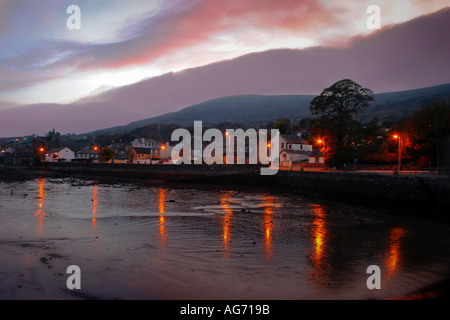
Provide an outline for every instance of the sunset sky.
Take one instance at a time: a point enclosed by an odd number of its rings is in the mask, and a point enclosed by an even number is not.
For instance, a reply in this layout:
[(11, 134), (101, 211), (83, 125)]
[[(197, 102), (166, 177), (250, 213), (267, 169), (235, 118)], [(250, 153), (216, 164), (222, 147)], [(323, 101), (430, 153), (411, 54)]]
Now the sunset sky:
[[(120, 0), (0, 0), (0, 109), (13, 108), (21, 105), (39, 103), (69, 103), (90, 95), (170, 72), (174, 72), (234, 58), (248, 53), (280, 48), (300, 49), (315, 46), (344, 46), (347, 40), (358, 35), (366, 35), (374, 31), (367, 28), (366, 21), (369, 16), (366, 12), (368, 5), (378, 5), (381, 9), (382, 27), (407, 21), (422, 15), (431, 13), (450, 5), (450, 0), (351, 1), (303, 0), (134, 0), (125, 1)], [(81, 10), (81, 30), (69, 30), (65, 24), (70, 15), (65, 12), (69, 5), (78, 5)]]

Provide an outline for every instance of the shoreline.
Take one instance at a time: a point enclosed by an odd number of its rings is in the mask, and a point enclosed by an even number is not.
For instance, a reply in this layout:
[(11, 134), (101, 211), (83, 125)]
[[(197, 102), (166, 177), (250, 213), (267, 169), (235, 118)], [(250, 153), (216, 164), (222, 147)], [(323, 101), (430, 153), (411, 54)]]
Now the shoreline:
[(276, 175), (268, 176), (259, 175), (259, 166), (237, 165), (212, 166), (200, 165), (164, 165), (158, 166), (86, 164), (73, 166), (69, 164), (53, 164), (39, 167), (0, 167), (0, 180), (24, 180), (35, 179), (40, 177), (93, 179), (103, 183), (129, 183), (162, 186), (168, 186), (172, 188), (194, 187), (198, 189), (213, 189), (253, 190), (259, 192), (271, 192), (298, 195), (313, 201), (324, 201), (374, 211), (383, 212), (393, 216), (423, 218), (427, 220), (446, 223), (450, 222), (450, 177), (442, 175), (437, 177), (388, 175), (373, 173), (366, 173), (318, 171), (279, 171)]

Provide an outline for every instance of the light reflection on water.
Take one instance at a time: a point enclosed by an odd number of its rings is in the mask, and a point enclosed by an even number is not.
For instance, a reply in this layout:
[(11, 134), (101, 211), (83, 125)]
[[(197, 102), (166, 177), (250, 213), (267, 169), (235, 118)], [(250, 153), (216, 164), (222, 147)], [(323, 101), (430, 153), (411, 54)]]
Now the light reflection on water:
[(311, 236), (314, 246), (313, 251), (310, 256), (312, 262), (313, 270), (311, 273), (311, 277), (321, 277), (325, 271), (326, 266), (327, 250), (328, 243), (327, 240), (327, 236), (326, 207), (316, 204), (311, 204), (312, 209), (314, 217), (311, 227)]
[(46, 198), (45, 183), (45, 179), (38, 179), (37, 182), (37, 197), (36, 197), (38, 209), (35, 210), (35, 214), (34, 214), (38, 222), (38, 228), (37, 232), (39, 236), (42, 236), (43, 232), (44, 222), (44, 218), (46, 214), (45, 211), (45, 202)]
[[(344, 212), (340, 209), (309, 202), (299, 198), (272, 194), (229, 191), (213, 191), (122, 185), (76, 184), (65, 181), (38, 179), (26, 183), (22, 188), (35, 191), (35, 197), (21, 197), (21, 208), (12, 206), (5, 209), (15, 212), (22, 224), (28, 222), (23, 214), (29, 206), (34, 212), (37, 239), (51, 238), (64, 232), (79, 246), (81, 256), (95, 255), (100, 265), (106, 261), (120, 261), (128, 276), (134, 275), (131, 287), (145, 285), (145, 275), (131, 274), (126, 261), (133, 261), (133, 265), (141, 265), (140, 272), (159, 272), (180, 278), (180, 283), (188, 282), (200, 296), (204, 286), (209, 286), (208, 297), (220, 296), (225, 288), (212, 289), (210, 283), (218, 282), (229, 287), (229, 298), (238, 289), (229, 282), (246, 283), (253, 291), (241, 288), (238, 297), (242, 298), (253, 292), (251, 296), (273, 299), (284, 298), (387, 298), (404, 294), (423, 284), (423, 280), (414, 280), (419, 275), (438, 279), (449, 271), (441, 266), (448, 265), (450, 234), (430, 226), (429, 231), (420, 225), (379, 216), (373, 217), (355, 212)], [(370, 293), (365, 286), (367, 275), (365, 269), (374, 263), (382, 268), (386, 291)], [(84, 234), (84, 221), (89, 221), (97, 241), (95, 250), (89, 247), (89, 241), (82, 245), (76, 239)], [(7, 194), (8, 184), (0, 183), (1, 194)], [(73, 254), (74, 264), (80, 256)], [(179, 295), (194, 294), (180, 291)]]

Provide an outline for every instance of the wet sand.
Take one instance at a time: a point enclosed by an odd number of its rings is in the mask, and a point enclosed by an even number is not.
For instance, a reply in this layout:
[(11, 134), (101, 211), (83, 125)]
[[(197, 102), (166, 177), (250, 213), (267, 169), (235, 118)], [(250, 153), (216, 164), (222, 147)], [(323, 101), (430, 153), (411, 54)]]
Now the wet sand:
[[(0, 182), (0, 217), (1, 221), (0, 250), (0, 299), (253, 299), (285, 300), (312, 299), (433, 299), (445, 297), (449, 267), (450, 237), (448, 227), (431, 222), (394, 217), (338, 206), (315, 203), (301, 197), (253, 190), (214, 189), (206, 190), (186, 186), (177, 188), (152, 182), (129, 183), (113, 181), (107, 183), (89, 179), (45, 177), (31, 180), (27, 178)], [(382, 290), (368, 290), (366, 268), (373, 264), (379, 265), (382, 271)], [(69, 290), (65, 284), (69, 276), (66, 271), (71, 264), (81, 267), (81, 290)]]

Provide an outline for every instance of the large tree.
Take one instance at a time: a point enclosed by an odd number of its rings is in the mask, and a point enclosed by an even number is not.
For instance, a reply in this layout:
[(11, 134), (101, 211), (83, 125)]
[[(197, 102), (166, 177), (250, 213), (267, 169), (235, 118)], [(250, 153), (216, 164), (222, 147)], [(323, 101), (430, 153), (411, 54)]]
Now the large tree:
[(354, 139), (350, 136), (361, 124), (355, 120), (355, 116), (364, 111), (369, 105), (370, 101), (373, 101), (372, 90), (362, 87), (357, 83), (349, 79), (345, 79), (335, 83), (328, 88), (325, 88), (320, 95), (315, 97), (310, 103), (310, 111), (314, 116), (318, 116), (314, 122), (315, 131), (321, 132), (327, 142), (328, 159), (331, 165), (339, 166), (343, 164), (349, 156), (350, 143), (354, 147)]

